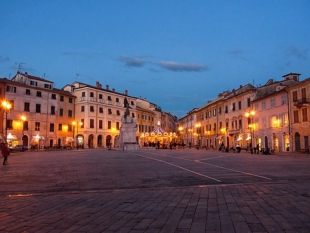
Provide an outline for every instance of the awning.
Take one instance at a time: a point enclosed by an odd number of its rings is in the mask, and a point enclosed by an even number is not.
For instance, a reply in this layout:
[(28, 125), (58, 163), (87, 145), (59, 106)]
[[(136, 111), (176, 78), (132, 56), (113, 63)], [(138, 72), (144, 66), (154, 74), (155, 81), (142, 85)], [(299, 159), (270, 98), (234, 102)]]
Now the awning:
[(74, 138), (72, 137), (66, 137), (66, 140), (69, 142), (74, 142)]
[(11, 134), (10, 132), (7, 136), (7, 140), (17, 140), (17, 137), (16, 136)]
[(35, 135), (37, 136), (32, 136), (32, 139), (37, 140), (44, 140), (44, 137), (43, 136)]
[(165, 132), (161, 127), (158, 127), (152, 131), (155, 133), (164, 133)]

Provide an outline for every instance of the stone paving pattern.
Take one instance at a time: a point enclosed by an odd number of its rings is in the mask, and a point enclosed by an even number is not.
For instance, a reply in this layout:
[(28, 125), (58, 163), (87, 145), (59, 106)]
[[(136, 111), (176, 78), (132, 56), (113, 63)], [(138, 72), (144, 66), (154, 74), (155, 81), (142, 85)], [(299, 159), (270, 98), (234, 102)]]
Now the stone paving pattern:
[(112, 151), (97, 149), (83, 150), (25, 152), (12, 154), (9, 158), (9, 165), (0, 167), (0, 218), (0, 232), (143, 232), (221, 232), (225, 233), (262, 232), (277, 233), (310, 232), (310, 156), (305, 154), (257, 155), (246, 153), (225, 153), (193, 149), (171, 150), (142, 150), (135, 152)]

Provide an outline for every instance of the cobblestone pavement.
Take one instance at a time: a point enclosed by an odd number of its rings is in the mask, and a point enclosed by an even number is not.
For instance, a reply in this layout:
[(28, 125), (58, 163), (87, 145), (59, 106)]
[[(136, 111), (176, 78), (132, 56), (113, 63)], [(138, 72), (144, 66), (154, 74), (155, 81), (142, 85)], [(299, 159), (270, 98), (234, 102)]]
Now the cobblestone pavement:
[(14, 153), (8, 158), (9, 165), (0, 167), (0, 232), (153, 232), (218, 232), (229, 233), (262, 232), (277, 233), (310, 232), (310, 155), (286, 153), (279, 155), (260, 155), (245, 153), (222, 153), (217, 151), (189, 149), (171, 150), (142, 150), (131, 152), (95, 149), (79, 150), (26, 152)]

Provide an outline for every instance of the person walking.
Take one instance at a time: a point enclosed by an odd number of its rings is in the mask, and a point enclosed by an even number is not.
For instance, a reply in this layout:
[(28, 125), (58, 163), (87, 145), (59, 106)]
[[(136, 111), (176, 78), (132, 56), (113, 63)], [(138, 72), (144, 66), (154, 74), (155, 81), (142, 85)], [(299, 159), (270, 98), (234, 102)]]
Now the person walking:
[(3, 165), (5, 165), (7, 164), (7, 158), (9, 154), (8, 144), (6, 143), (2, 143), (1, 146), (1, 150), (3, 158), (4, 156)]

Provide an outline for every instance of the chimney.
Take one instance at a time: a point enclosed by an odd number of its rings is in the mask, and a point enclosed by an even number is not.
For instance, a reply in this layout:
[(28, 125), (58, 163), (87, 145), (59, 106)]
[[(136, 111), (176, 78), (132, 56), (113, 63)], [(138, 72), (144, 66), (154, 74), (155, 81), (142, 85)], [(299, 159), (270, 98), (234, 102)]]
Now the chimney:
[(112, 91), (115, 92), (115, 88), (112, 88)]
[(109, 90), (109, 85), (106, 85), (106, 90)]
[(128, 90), (125, 90), (124, 95), (128, 96)]
[(96, 82), (96, 87), (99, 88), (100, 86), (100, 84), (97, 80)]

